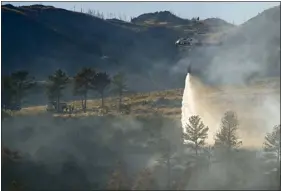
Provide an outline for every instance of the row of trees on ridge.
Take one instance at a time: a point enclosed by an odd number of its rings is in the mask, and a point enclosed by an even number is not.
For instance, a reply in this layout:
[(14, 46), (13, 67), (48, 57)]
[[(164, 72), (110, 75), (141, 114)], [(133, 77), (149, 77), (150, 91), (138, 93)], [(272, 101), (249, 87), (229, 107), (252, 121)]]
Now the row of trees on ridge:
[[(121, 108), (123, 92), (127, 90), (126, 79), (125, 75), (121, 72), (118, 73), (111, 78), (106, 72), (98, 72), (92, 68), (83, 68), (72, 78), (67, 75), (67, 73), (60, 69), (56, 70), (53, 74), (49, 76), (47, 81), (44, 86), (46, 89), (47, 95), (49, 100), (56, 102), (57, 106), (59, 106), (64, 91), (69, 84), (73, 84), (73, 94), (81, 97), (81, 102), (82, 108), (86, 113), (88, 95), (90, 91), (95, 91), (100, 94), (101, 100), (101, 107), (104, 108), (104, 100), (105, 92), (111, 83), (112, 87), (111, 91), (119, 96), (118, 107)], [(31, 90), (36, 88), (40, 86), (38, 82), (36, 82), (34, 77), (31, 77), (27, 71), (19, 71), (11, 74), (11, 75), (2, 77), (2, 89), (4, 93), (2, 103), (2, 108), (6, 109), (10, 109), (21, 108), (23, 100), (28, 94), (33, 92)]]

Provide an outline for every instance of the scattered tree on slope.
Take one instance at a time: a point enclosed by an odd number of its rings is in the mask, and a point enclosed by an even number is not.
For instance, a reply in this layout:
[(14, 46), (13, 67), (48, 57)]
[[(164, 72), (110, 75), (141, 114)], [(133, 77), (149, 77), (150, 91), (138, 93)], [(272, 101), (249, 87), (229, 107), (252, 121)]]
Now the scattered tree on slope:
[(92, 85), (91, 83), (93, 82), (95, 75), (96, 74), (94, 70), (90, 68), (83, 68), (82, 70), (78, 72), (74, 78), (74, 92), (76, 95), (80, 95), (82, 97), (81, 102), (82, 100), (82, 108), (84, 112), (86, 112), (87, 106), (87, 96), (90, 89), (92, 89)]
[(69, 81), (69, 78), (65, 72), (60, 69), (58, 69), (54, 74), (49, 76), (49, 82), (47, 86), (47, 92), (49, 99), (53, 101), (55, 98), (57, 106), (57, 110), (59, 113), (60, 107), (60, 101), (62, 94), (62, 89), (63, 91), (66, 87), (66, 85)]

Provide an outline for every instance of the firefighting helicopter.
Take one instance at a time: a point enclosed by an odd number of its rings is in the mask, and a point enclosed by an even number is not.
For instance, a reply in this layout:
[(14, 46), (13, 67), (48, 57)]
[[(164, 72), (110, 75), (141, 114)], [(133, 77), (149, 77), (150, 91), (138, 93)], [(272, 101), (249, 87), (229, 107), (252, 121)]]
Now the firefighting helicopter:
[(190, 37), (186, 37), (188, 38), (181, 37), (183, 38), (179, 38), (175, 43), (176, 46), (179, 47), (187, 47), (187, 48), (203, 46), (218, 46), (222, 45), (222, 42), (217, 42), (213, 43), (209, 42), (205, 42), (196, 38)]
[(178, 39), (175, 43), (176, 46), (179, 47), (183, 47), (188, 49), (189, 51), (191, 48), (198, 47), (205, 47), (214, 46), (218, 46), (222, 45), (222, 39), (218, 40), (219, 41), (212, 42), (208, 40), (203, 37), (205, 33), (205, 31), (203, 31), (198, 28), (193, 32), (189, 34), (188, 33), (188, 37), (182, 37)]

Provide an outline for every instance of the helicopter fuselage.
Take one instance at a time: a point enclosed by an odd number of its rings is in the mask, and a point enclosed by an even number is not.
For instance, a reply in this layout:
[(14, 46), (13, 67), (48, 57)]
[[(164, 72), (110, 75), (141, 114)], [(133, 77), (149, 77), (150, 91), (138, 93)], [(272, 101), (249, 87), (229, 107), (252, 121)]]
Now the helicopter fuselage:
[(201, 46), (218, 46), (222, 45), (222, 42), (216, 43), (204, 42), (200, 40), (193, 38), (182, 38), (178, 39), (175, 43), (176, 46), (181, 47), (186, 47)]

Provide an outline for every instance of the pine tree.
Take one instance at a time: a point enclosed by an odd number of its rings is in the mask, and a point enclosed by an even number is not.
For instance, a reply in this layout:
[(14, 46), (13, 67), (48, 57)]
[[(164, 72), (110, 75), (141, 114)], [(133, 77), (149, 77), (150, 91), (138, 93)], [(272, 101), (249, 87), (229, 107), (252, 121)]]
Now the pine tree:
[(2, 107), (5, 107), (2, 109), (8, 109), (10, 105), (11, 106), (14, 103), (15, 93), (14, 87), (12, 85), (12, 78), (9, 76), (3, 76), (2, 79), (1, 83), (2, 93)]
[(219, 132), (216, 133), (215, 138), (215, 147), (223, 149), (227, 152), (229, 153), (234, 150), (238, 149), (242, 144), (242, 141), (239, 140), (237, 135), (237, 131), (239, 126), (239, 122), (236, 113), (232, 111), (227, 111), (222, 118)]
[(21, 70), (22, 71), (18, 71), (11, 74), (11, 84), (15, 98), (15, 103), (20, 107), (21, 107), (23, 98), (25, 97), (27, 93), (31, 88), (35, 86), (35, 84), (34, 77), (31, 77), (27, 71)]
[(95, 75), (95, 71), (93, 69), (89, 68), (84, 68), (79, 72), (78, 72), (74, 78), (74, 94), (77, 95), (81, 95), (82, 97), (81, 102), (82, 100), (82, 108), (84, 112), (86, 112), (87, 106), (87, 96), (90, 89), (92, 89), (92, 85), (91, 84), (94, 79)]
[(112, 80), (112, 83), (114, 87), (113, 91), (117, 93), (119, 98), (118, 107), (119, 111), (120, 111), (122, 103), (122, 98), (123, 94), (126, 89), (127, 88), (125, 75), (122, 73), (120, 72), (114, 76)]
[(204, 125), (199, 116), (191, 116), (189, 119), (189, 123), (191, 124), (186, 124), (185, 128), (186, 132), (185, 134), (184, 132), (184, 139), (187, 141), (191, 142), (193, 145), (191, 148), (195, 151), (196, 155), (197, 156), (198, 156), (198, 152), (200, 148), (201, 148), (205, 145), (205, 141), (208, 136), (208, 132), (209, 128)]
[[(276, 169), (277, 177), (277, 181), (281, 180), (280, 179), (280, 162), (281, 154), (280, 147), (281, 143), (280, 136), (280, 125), (276, 125), (275, 127), (274, 125), (273, 131), (269, 133), (265, 136), (265, 140), (263, 149), (264, 149), (266, 159), (268, 160), (272, 160), (270, 173)], [(271, 163), (266, 163), (269, 164)], [(275, 175), (274, 176), (275, 178)]]
[[(203, 150), (205, 145), (205, 141), (208, 136), (208, 132), (209, 128), (203, 124), (200, 117), (198, 115), (196, 116), (191, 116), (189, 119), (189, 124), (186, 124), (185, 128), (185, 132), (183, 135), (185, 142), (187, 142), (187, 146), (192, 149), (195, 153), (195, 156), (192, 154), (187, 157), (193, 161), (189, 161), (194, 165), (192, 172), (192, 176), (191, 178), (194, 185), (192, 186), (197, 187), (196, 185), (200, 182), (197, 179), (199, 173), (203, 166), (204, 167), (206, 157), (203, 157)], [(201, 151), (200, 155), (199, 156), (199, 151)]]
[(111, 82), (111, 81), (107, 73), (103, 72), (97, 72), (92, 82), (92, 85), (95, 90), (98, 91), (101, 96), (101, 107), (104, 108), (104, 94), (105, 90)]
[(242, 141), (239, 140), (237, 133), (239, 125), (239, 121), (235, 112), (231, 111), (227, 111), (222, 118), (219, 131), (216, 133), (215, 138), (215, 143), (214, 145), (215, 157), (217, 161), (218, 162), (226, 164), (224, 170), (226, 171), (228, 179), (227, 180), (224, 184), (225, 188), (226, 187), (230, 185), (235, 186), (239, 186), (239, 182), (243, 180), (242, 178), (236, 170), (237, 168), (237, 162), (240, 160), (236, 160), (239, 155), (237, 155), (237, 152), (241, 145), (242, 145)]
[(276, 157), (276, 159), (279, 163), (280, 159), (280, 154), (281, 156), (280, 149), (280, 125), (276, 125), (275, 127), (274, 125), (273, 131), (271, 133), (267, 133), (266, 137), (265, 135), (264, 150), (266, 152), (271, 152), (275, 153)]
[(166, 137), (162, 137), (159, 142), (161, 147), (161, 156), (158, 161), (160, 164), (164, 164), (167, 169), (167, 189), (170, 190), (171, 188), (171, 170), (174, 157), (174, 151), (172, 149), (172, 145), (170, 141)]
[(69, 78), (65, 72), (60, 69), (58, 69), (54, 74), (49, 76), (49, 81), (47, 87), (47, 92), (49, 99), (54, 100), (52, 99), (56, 99), (57, 109), (57, 110), (59, 113), (60, 99), (62, 95), (62, 90), (66, 88), (66, 84), (69, 82)]

